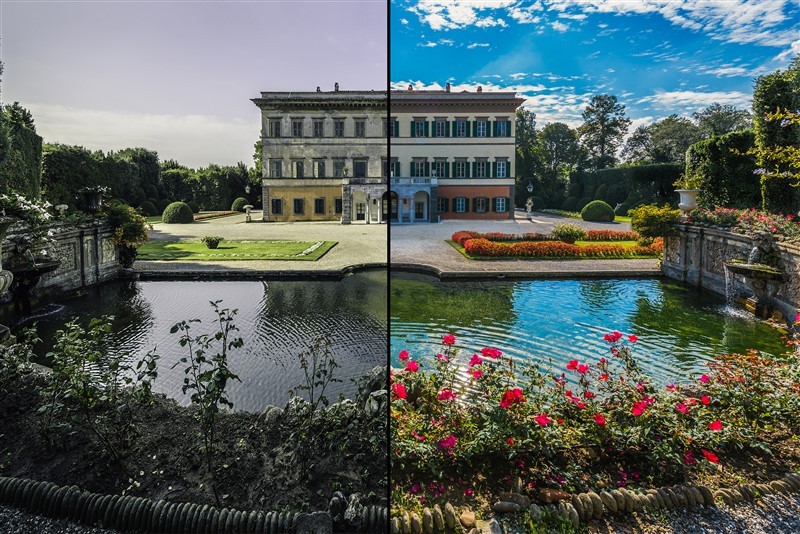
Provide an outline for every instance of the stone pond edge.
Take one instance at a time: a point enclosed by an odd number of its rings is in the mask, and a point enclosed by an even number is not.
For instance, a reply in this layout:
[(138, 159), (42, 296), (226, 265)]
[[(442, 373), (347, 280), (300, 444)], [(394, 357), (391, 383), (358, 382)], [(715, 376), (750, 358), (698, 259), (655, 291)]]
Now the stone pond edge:
[[(522, 512), (528, 510), (536, 518), (545, 510), (549, 510), (569, 521), (577, 529), (593, 520), (601, 519), (606, 513), (624, 513), (643, 512), (647, 510), (668, 510), (700, 506), (715, 507), (719, 502), (731, 507), (742, 502), (751, 502), (770, 494), (800, 492), (800, 472), (790, 472), (782, 478), (765, 483), (740, 484), (729, 488), (721, 488), (713, 492), (706, 486), (678, 485), (640, 491), (631, 491), (624, 488), (597, 492), (592, 491), (571, 495), (553, 490), (546, 494), (557, 497), (545, 504), (531, 503), (529, 497), (516, 493), (504, 493), (500, 495), (500, 500), (493, 505), (493, 511), (498, 514)], [(442, 507), (436, 504), (433, 508), (425, 507), (421, 516), (416, 512), (401, 511), (391, 518), (391, 534), (427, 534), (473, 532), (478, 522), (473, 512), (465, 508), (458, 516), (452, 504), (447, 503)]]

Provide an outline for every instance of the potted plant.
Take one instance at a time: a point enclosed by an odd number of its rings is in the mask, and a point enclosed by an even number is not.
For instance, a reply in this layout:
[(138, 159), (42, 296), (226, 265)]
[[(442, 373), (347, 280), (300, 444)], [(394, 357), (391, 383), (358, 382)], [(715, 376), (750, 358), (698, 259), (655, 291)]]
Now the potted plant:
[(583, 228), (576, 224), (570, 223), (562, 223), (555, 226), (551, 232), (552, 236), (558, 240), (569, 244), (573, 244), (578, 240), (584, 239), (587, 237), (587, 233)]
[(79, 189), (79, 193), (81, 193), (83, 201), (84, 210), (90, 213), (95, 213), (99, 212), (103, 204), (103, 195), (108, 192), (109, 188), (105, 186), (90, 186)]
[(210, 249), (216, 249), (220, 242), (224, 240), (224, 238), (219, 236), (205, 236), (200, 240)]
[(676, 188), (676, 192), (680, 195), (680, 202), (678, 206), (681, 211), (686, 215), (697, 207), (697, 197), (701, 191), (702, 177), (696, 174), (691, 175), (685, 174), (681, 174), (680, 178), (673, 184)]

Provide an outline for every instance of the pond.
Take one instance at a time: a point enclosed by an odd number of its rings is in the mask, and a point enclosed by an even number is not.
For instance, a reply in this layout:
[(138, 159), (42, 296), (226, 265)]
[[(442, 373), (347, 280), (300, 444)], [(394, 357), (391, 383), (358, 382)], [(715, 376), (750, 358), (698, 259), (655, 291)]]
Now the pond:
[(340, 281), (152, 281), (108, 283), (79, 296), (48, 306), (44, 311), (57, 310), (38, 319), (40, 337), (45, 341), (35, 349), (42, 357), (51, 347), (54, 333), (73, 317), (86, 324), (91, 317), (113, 315), (111, 349), (128, 352), (134, 362), (153, 348), (160, 355), (159, 372), (154, 389), (187, 404), (189, 398), (181, 393), (184, 374), (183, 365), (171, 369), (179, 358), (187, 355), (186, 349), (179, 346), (179, 334), (171, 334), (170, 329), (176, 322), (198, 318), (203, 323), (191, 326), (193, 334), (212, 333), (216, 316), (208, 301), (222, 300), (221, 306), (238, 310), (235, 321), (245, 345), (230, 355), (230, 366), (242, 381), (230, 383), (230, 397), (236, 410), (259, 411), (270, 405), (282, 406), (289, 398), (289, 390), (305, 382), (297, 357), (323, 335), (329, 338), (331, 351), (340, 367), (334, 373), (342, 382), (331, 384), (325, 395), (333, 402), (341, 394), (351, 399), (356, 390), (354, 382), (375, 366), (386, 364), (387, 344), (386, 326), (387, 308), (386, 271), (366, 271), (346, 277)]
[(405, 348), (415, 360), (430, 361), (441, 348), (441, 340), (447, 332), (455, 335), (462, 364), (483, 347), (494, 347), (518, 361), (538, 361), (561, 374), (568, 361), (595, 362), (602, 356), (608, 356), (608, 343), (602, 339), (604, 334), (616, 330), (639, 337), (635, 350), (644, 371), (663, 384), (680, 380), (690, 374), (702, 372), (714, 355), (744, 351), (754, 348), (773, 354), (784, 353), (785, 347), (777, 331), (764, 323), (750, 319), (743, 313), (730, 310), (721, 296), (665, 279), (612, 279), (544, 280), (513, 282), (442, 282), (427, 276), (403, 273), (392, 273), (390, 293), (391, 304), (390, 339), (393, 366), (401, 365), (396, 355)]

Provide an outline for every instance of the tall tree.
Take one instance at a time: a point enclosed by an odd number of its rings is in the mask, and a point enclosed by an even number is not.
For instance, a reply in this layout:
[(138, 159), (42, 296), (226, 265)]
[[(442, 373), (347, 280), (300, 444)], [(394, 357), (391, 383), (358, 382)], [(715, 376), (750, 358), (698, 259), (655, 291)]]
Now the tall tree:
[(519, 108), (516, 113), (515, 127), (516, 155), (515, 159), (516, 175), (516, 203), (518, 207), (524, 206), (527, 199), (527, 181), (533, 179), (539, 165), (535, 148), (537, 139), (536, 116), (534, 112), (524, 108)]
[(600, 169), (613, 165), (616, 160), (615, 152), (622, 142), (631, 122), (625, 115), (625, 105), (618, 103), (615, 95), (594, 95), (582, 114), (584, 123), (579, 129), (580, 137), (583, 145), (593, 159), (594, 167)]
[(582, 149), (579, 142), (577, 132), (564, 123), (557, 122), (546, 125), (539, 133), (537, 143), (538, 158), (540, 162), (539, 185), (544, 191), (551, 203), (560, 207), (566, 188), (569, 172), (577, 168), (582, 158)]
[(622, 157), (625, 162), (635, 164), (643, 164), (652, 162), (653, 147), (650, 127), (642, 125), (637, 128), (626, 141), (621, 154)]
[(724, 105), (714, 102), (704, 110), (693, 113), (693, 118), (704, 138), (723, 135), (734, 131), (752, 128), (753, 124), (751, 115), (748, 111), (738, 109), (731, 105)]

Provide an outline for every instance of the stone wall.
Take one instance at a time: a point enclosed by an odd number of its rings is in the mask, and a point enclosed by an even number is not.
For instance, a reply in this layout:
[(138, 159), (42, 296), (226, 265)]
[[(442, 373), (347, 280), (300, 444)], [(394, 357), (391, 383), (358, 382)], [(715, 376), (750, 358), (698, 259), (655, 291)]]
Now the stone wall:
[[(118, 277), (120, 272), (119, 254), (116, 246), (111, 239), (113, 231), (110, 226), (98, 224), (88, 224), (80, 226), (53, 226), (55, 243), (51, 259), (59, 260), (62, 264), (54, 271), (43, 275), (34, 292), (36, 300), (43, 301), (80, 288), (97, 284)], [(8, 265), (12, 246), (7, 239), (3, 244), (3, 264)], [(17, 232), (9, 231), (6, 238), (12, 237)]]
[[(726, 261), (737, 259), (746, 261), (754, 245), (753, 240), (746, 236), (717, 229), (680, 225), (680, 236), (666, 238), (661, 270), (668, 277), (724, 295), (726, 294), (726, 281), (724, 265)], [(800, 302), (800, 249), (797, 245), (779, 243), (777, 251), (781, 268), (790, 275), (788, 281), (781, 286), (773, 307), (786, 317), (794, 317)], [(735, 277), (733, 291), (738, 295), (750, 296), (750, 291), (739, 277)]]

